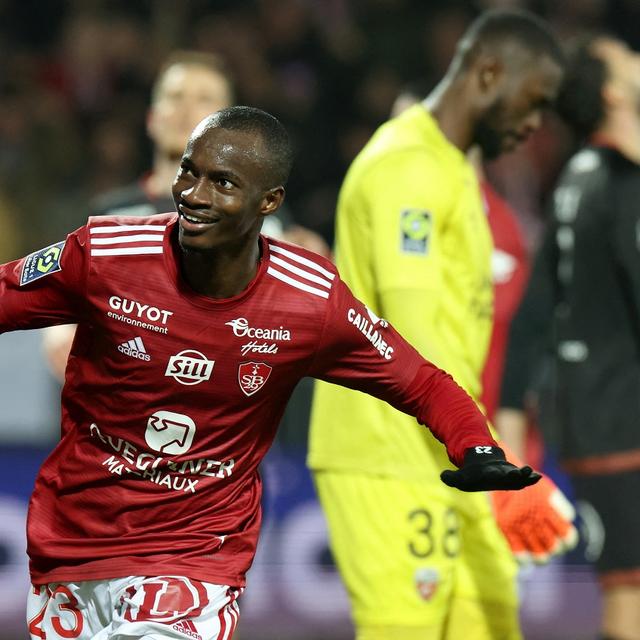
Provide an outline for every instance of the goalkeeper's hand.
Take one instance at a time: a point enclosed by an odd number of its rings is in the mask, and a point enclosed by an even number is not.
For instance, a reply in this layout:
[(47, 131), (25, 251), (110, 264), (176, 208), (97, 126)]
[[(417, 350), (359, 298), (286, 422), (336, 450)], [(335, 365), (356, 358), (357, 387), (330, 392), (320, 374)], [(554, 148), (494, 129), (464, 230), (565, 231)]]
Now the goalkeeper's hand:
[(447, 470), (441, 473), (441, 480), (449, 486), (465, 491), (517, 490), (534, 484), (540, 480), (541, 475), (535, 472), (528, 466), (518, 467), (508, 462), (502, 449), (492, 446), (476, 446), (466, 450), (461, 468), (455, 471)]
[(578, 542), (578, 533), (572, 522), (575, 517), (575, 510), (565, 496), (549, 478), (545, 477), (538, 483), (520, 492), (508, 492), (498, 491), (491, 493), (497, 522), (518, 561), (523, 563), (530, 562), (541, 564), (549, 561), (552, 556), (571, 550)]

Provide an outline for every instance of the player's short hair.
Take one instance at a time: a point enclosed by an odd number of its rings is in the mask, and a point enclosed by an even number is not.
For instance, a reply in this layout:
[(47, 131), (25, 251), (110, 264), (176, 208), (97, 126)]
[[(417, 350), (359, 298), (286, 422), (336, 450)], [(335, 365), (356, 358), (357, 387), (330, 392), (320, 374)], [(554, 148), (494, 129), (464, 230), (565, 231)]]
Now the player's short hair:
[(286, 184), (293, 164), (293, 149), (288, 132), (279, 120), (271, 114), (256, 108), (247, 106), (234, 106), (217, 111), (209, 117), (208, 125), (227, 129), (247, 132), (260, 135), (264, 143), (264, 147), (268, 153), (270, 169), (269, 188)]
[(513, 9), (492, 9), (484, 12), (472, 22), (458, 43), (456, 54), (456, 62), (464, 68), (468, 67), (482, 51), (498, 51), (506, 45), (514, 45), (526, 52), (532, 57), (541, 57), (548, 56), (560, 66), (564, 66), (564, 54), (560, 44), (545, 21), (529, 11)]
[(233, 102), (235, 98), (235, 91), (234, 82), (230, 71), (224, 60), (220, 56), (206, 52), (191, 50), (176, 50), (169, 55), (161, 65), (157, 73), (151, 89), (151, 103), (153, 104), (159, 99), (164, 78), (169, 69), (177, 65), (202, 67), (224, 78), (228, 86), (231, 100)]
[(578, 137), (586, 137), (596, 130), (603, 120), (605, 113), (605, 106), (603, 96), (603, 88), (609, 76), (609, 71), (606, 62), (594, 52), (594, 45), (598, 37), (591, 35), (585, 35), (570, 42), (567, 47), (567, 63), (565, 69), (565, 74), (556, 101), (557, 112)]

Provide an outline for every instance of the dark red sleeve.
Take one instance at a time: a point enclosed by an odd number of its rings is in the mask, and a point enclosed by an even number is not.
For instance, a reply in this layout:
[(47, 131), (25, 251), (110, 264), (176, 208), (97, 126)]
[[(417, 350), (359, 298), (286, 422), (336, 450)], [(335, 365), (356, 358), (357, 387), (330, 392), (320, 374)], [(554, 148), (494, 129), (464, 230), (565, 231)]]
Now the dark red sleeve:
[(445, 444), (449, 457), (454, 464), (460, 467), (466, 449), (479, 445), (497, 446), (488, 429), (486, 419), (469, 395), (445, 372), (426, 360), (383, 319), (377, 317), (362, 303), (353, 296), (345, 284), (338, 279), (328, 302), (328, 309), (320, 345), (309, 374), (314, 377), (367, 393), (383, 400), (402, 412), (414, 416), (420, 423), (428, 426), (436, 438)]
[(77, 323), (81, 318), (84, 306), (88, 259), (85, 251), (86, 229), (84, 227), (66, 237), (66, 241), (60, 242), (35, 252), (19, 260), (0, 265), (0, 333), (14, 330), (31, 329), (58, 324)]

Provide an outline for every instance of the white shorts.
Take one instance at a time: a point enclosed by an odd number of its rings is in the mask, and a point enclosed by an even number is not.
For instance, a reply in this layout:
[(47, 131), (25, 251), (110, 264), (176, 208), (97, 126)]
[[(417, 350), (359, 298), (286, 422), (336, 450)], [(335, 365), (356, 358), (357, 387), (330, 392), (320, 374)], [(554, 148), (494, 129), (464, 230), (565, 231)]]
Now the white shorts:
[(133, 576), (107, 580), (60, 583), (32, 586), (27, 603), (27, 620), (31, 640), (52, 640), (56, 639), (99, 640), (135, 639), (160, 640), (231, 640), (239, 619), (238, 598), (244, 589), (202, 582), (190, 578), (174, 576), (146, 577)]

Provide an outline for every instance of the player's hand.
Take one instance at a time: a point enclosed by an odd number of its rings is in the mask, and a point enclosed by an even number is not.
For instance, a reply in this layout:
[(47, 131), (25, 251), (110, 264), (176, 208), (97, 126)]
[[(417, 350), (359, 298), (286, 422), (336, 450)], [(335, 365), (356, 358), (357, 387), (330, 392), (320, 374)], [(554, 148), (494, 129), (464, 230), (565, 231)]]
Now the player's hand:
[(462, 467), (455, 471), (447, 470), (441, 473), (441, 480), (449, 486), (465, 491), (518, 490), (540, 481), (541, 475), (535, 472), (528, 466), (518, 467), (508, 462), (502, 449), (491, 446), (476, 446), (466, 450)]
[(552, 556), (568, 551), (577, 545), (578, 533), (572, 522), (575, 517), (575, 510), (565, 496), (549, 478), (543, 477), (539, 483), (520, 492), (510, 492), (496, 491), (491, 494), (497, 522), (518, 561), (523, 563), (530, 562), (542, 564), (550, 560)]

